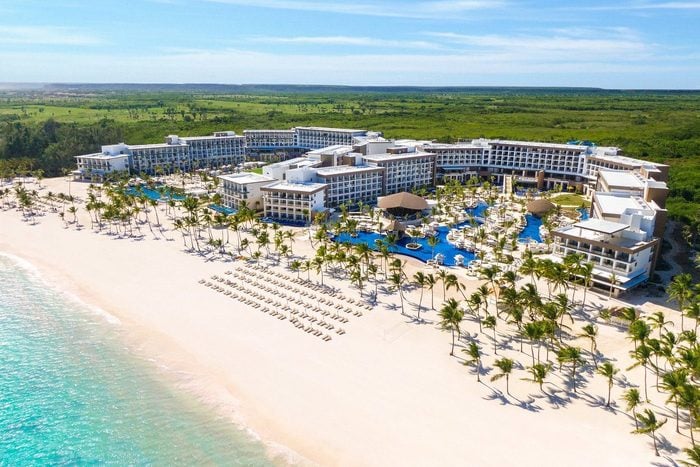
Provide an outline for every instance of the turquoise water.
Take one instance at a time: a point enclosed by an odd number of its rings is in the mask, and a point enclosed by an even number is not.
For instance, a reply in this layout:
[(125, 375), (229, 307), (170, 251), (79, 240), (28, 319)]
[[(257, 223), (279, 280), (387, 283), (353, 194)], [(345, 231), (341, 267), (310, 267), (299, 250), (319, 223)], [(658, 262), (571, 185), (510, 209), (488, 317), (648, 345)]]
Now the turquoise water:
[[(476, 259), (477, 255), (455, 247), (447, 241), (448, 227), (438, 227), (437, 232), (438, 244), (432, 249), (428, 244), (427, 238), (412, 238), (406, 235), (398, 240), (392, 251), (398, 253), (418, 259), (425, 262), (429, 260), (439, 253), (444, 254), (444, 265), (455, 266), (455, 254), (464, 256), (463, 264), (468, 265), (472, 260)], [(334, 237), (334, 241), (353, 244), (366, 243), (372, 250), (378, 250), (376, 242), (380, 240), (385, 240), (386, 236), (371, 232), (357, 232), (356, 238), (347, 233), (342, 233)], [(530, 214), (526, 214), (526, 225), (519, 235), (519, 240), (523, 241), (534, 240), (542, 243), (539, 228), (542, 224), (542, 220)], [(466, 210), (468, 214), (475, 217), (482, 217), (488, 206), (482, 203), (475, 208)], [(406, 245), (413, 242), (421, 244), (421, 250), (409, 250)], [(454, 227), (459, 228), (470, 225), (470, 222), (463, 222)]]
[[(133, 187), (128, 187), (125, 191), (126, 194), (133, 196), (137, 196), (142, 193), (150, 199), (157, 201), (161, 199), (161, 194), (156, 190), (150, 188), (146, 186), (141, 186), (140, 189)], [(177, 201), (181, 201), (186, 198), (182, 195), (178, 194), (166, 189), (163, 199), (167, 200), (171, 198)]]
[(227, 207), (222, 205), (215, 204), (211, 204), (210, 203), (209, 208), (217, 212), (227, 215), (231, 215), (236, 214), (237, 210), (232, 208)]
[[(455, 255), (461, 255), (464, 257), (463, 264), (466, 265), (477, 257), (476, 254), (468, 252), (462, 249), (458, 249), (448, 242), (446, 237), (449, 232), (450, 228), (442, 226), (437, 228), (437, 237), (439, 242), (433, 249), (429, 246), (427, 238), (412, 238), (405, 235), (397, 241), (396, 245), (391, 248), (393, 252), (398, 253), (418, 259), (425, 262), (429, 260), (439, 253), (444, 254), (444, 264), (448, 266), (455, 266)], [(372, 250), (378, 250), (376, 240), (385, 240), (386, 236), (371, 232), (357, 232), (357, 237), (353, 237), (347, 233), (342, 233), (335, 237), (334, 241), (353, 244), (366, 243)], [(474, 208), (465, 210), (469, 215), (475, 217), (482, 217), (488, 206), (484, 202)], [(416, 250), (410, 250), (405, 246), (409, 243), (419, 243), (422, 249)], [(470, 225), (469, 221), (456, 224), (454, 228), (459, 228)]]
[(529, 213), (525, 214), (526, 225), (520, 233), (518, 237), (520, 241), (528, 241), (533, 240), (541, 244), (542, 240), (539, 229), (542, 224), (542, 219), (535, 216)]
[(177, 389), (154, 364), (138, 357), (125, 347), (120, 324), (111, 324), (103, 317), (43, 284), (34, 274), (20, 267), (8, 258), (0, 255), (0, 465), (247, 465), (271, 465), (263, 446), (229, 421), (218, 416), (189, 394)]

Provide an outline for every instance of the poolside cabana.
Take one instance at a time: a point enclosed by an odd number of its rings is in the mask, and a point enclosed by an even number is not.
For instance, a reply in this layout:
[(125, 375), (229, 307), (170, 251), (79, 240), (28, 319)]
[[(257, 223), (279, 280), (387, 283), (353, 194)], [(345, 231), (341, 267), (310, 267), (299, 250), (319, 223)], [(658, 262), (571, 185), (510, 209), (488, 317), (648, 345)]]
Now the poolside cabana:
[(391, 195), (382, 197), (378, 199), (377, 206), (393, 216), (400, 217), (405, 217), (419, 213), (428, 208), (428, 203), (424, 198), (407, 192), (402, 192)]
[(540, 218), (557, 207), (550, 201), (545, 199), (539, 199), (531, 201), (527, 204), (527, 211), (536, 216)]

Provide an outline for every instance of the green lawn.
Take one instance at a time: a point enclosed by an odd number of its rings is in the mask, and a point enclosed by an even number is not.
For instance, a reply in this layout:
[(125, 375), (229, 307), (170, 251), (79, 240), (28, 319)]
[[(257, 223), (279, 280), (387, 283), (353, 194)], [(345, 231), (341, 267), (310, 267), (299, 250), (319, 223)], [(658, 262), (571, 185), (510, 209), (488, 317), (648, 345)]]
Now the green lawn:
[(581, 195), (569, 193), (558, 195), (552, 196), (551, 201), (556, 204), (564, 206), (575, 206), (579, 207), (581, 206), (590, 207), (591, 202), (587, 200)]

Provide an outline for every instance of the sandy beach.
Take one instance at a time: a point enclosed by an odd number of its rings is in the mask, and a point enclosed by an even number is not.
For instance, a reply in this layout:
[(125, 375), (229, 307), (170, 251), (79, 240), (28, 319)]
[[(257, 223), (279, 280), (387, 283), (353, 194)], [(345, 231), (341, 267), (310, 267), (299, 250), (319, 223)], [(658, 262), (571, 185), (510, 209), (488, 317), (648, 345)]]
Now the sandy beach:
[[(687, 445), (687, 436), (674, 433), (672, 413), (661, 434), (668, 447), (656, 458), (648, 436), (630, 434), (635, 424), (618, 402), (614, 411), (603, 407), (608, 383), (589, 368), (577, 397), (565, 392), (565, 382), (558, 374), (548, 379), (545, 395), (527, 377), (526, 370), (516, 370), (510, 380), (511, 397), (506, 395), (504, 381), (490, 382), (486, 374), (478, 383), (472, 369), (461, 365), (461, 352), (450, 358), (450, 334), (436, 325), (437, 311), (429, 311), (430, 293), (424, 296), (426, 323), (420, 324), (400, 314), (398, 294), (379, 293), (379, 305), (342, 325), (346, 333), (325, 341), (293, 326), (199, 283), (216, 275), (227, 278), (226, 271), (245, 271), (241, 263), (185, 253), (179, 233), (167, 233), (171, 240), (154, 239), (144, 226), (142, 239), (119, 238), (93, 232), (85, 209), (77, 213), (83, 228), (67, 227), (55, 213), (40, 217), (35, 225), (23, 220), (18, 210), (0, 211), (0, 251), (31, 261), (48, 281), (117, 317), (139, 350), (182, 375), (182, 385), (261, 437), (281, 462), (327, 465), (520, 465), (525, 466), (666, 465), (683, 456), (679, 449)], [(598, 348), (622, 370), (631, 365), (624, 331), (599, 323)], [(323, 280), (349, 298), (360, 300), (360, 292), (347, 283), (326, 275)], [(493, 374), (493, 348), (487, 335), (481, 335), (486, 370)], [(499, 352), (529, 366), (527, 343), (524, 354), (517, 347)], [(43, 180), (44, 190), (69, 192), (65, 179)], [(297, 255), (312, 251), (303, 234), (293, 244)], [(631, 383), (642, 383), (641, 368), (624, 372)], [(407, 310), (412, 316), (420, 291), (409, 292)], [(72, 194), (83, 195), (88, 185), (73, 182)], [(408, 259), (408, 276), (425, 266)], [(589, 300), (610, 306), (608, 299), (589, 292)], [(282, 263), (267, 269), (294, 276)], [(479, 326), (467, 320), (464, 329), (474, 335)], [(663, 396), (650, 387), (650, 398), (660, 403)], [(436, 307), (443, 297), (440, 285), (435, 290)], [(613, 390), (613, 400), (624, 391), (618, 383)], [(464, 280), (468, 287), (477, 287), (482, 281)], [(578, 344), (586, 350), (589, 344), (582, 338)]]

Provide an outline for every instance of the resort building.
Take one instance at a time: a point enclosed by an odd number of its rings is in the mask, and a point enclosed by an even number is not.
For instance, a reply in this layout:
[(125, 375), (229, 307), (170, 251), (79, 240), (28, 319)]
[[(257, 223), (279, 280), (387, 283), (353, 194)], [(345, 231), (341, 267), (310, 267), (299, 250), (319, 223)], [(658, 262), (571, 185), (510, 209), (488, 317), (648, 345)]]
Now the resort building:
[(417, 188), (434, 186), (435, 166), (435, 154), (419, 151), (408, 151), (412, 148), (398, 147), (389, 149), (387, 153), (363, 156), (364, 163), (370, 166), (384, 169), (382, 184), (382, 194), (387, 195), (406, 191), (409, 192)]
[(236, 166), (244, 162), (245, 158), (245, 137), (236, 135), (233, 131), (215, 132), (212, 136), (181, 137), (181, 140), (188, 145), (189, 153), (193, 167), (198, 168), (216, 168), (226, 166)]
[(314, 213), (325, 211), (324, 202), (327, 185), (319, 183), (300, 183), (278, 182), (260, 188), (263, 194), (264, 216), (270, 219), (287, 222), (303, 223), (310, 222), (313, 218)]
[(79, 177), (89, 179), (96, 176), (91, 167), (100, 167), (99, 177), (104, 177), (107, 173), (122, 170), (122, 159), (126, 156), (129, 174), (147, 174), (151, 175), (168, 174), (178, 171), (189, 171), (201, 168), (213, 168), (228, 165), (237, 165), (243, 162), (245, 157), (245, 140), (243, 136), (238, 136), (233, 132), (226, 131), (214, 133), (210, 136), (181, 138), (176, 135), (168, 135), (163, 144), (128, 145), (123, 143), (109, 146), (102, 146), (102, 153), (76, 156)]
[(161, 144), (133, 145), (128, 145), (130, 173), (135, 174), (145, 174), (154, 175), (158, 172), (163, 173), (172, 173), (176, 171), (189, 171), (193, 169), (189, 152), (189, 148), (187, 144), (176, 136), (168, 136), (165, 143)]
[(102, 146), (102, 151), (99, 153), (89, 154), (76, 157), (77, 169), (74, 174), (83, 179), (93, 181), (99, 181), (103, 180), (106, 174), (114, 172), (128, 172), (129, 168), (129, 162), (128, 147), (122, 143), (120, 144)]
[(261, 188), (277, 181), (274, 178), (248, 172), (218, 176), (222, 183), (221, 185), (222, 201), (225, 207), (239, 210), (244, 206), (257, 211), (264, 209), (263, 200), (263, 195)]
[(263, 167), (263, 175), (282, 181), (291, 178), (299, 179), (298, 174), (295, 178), (295, 170), (301, 169), (311, 167), (315, 167), (320, 165), (320, 161), (310, 159), (306, 157), (299, 157), (280, 162), (267, 165)]
[(628, 290), (648, 280), (660, 245), (660, 239), (653, 236), (653, 214), (650, 219), (645, 213), (637, 210), (626, 211), (620, 215), (620, 221), (616, 222), (595, 218), (577, 223), (572, 226), (562, 228), (553, 232), (553, 259), (560, 260), (569, 254), (574, 253), (583, 255), (584, 261), (593, 263), (593, 286), (605, 289), (612, 289), (615, 294)]
[(286, 130), (263, 129), (261, 130), (244, 130), (246, 153), (247, 158), (252, 160), (272, 162), (280, 161), (302, 155), (306, 149), (299, 147), (295, 144), (296, 137), (296, 133), (294, 129)]
[(355, 204), (361, 201), (366, 204), (374, 203), (382, 193), (384, 168), (368, 166), (337, 166), (335, 167), (326, 167), (315, 169), (315, 178), (317, 182), (327, 185), (325, 205), (329, 207), (336, 207), (342, 204)]
[(368, 135), (368, 130), (346, 129), (318, 127), (294, 127), (295, 137), (295, 146), (311, 149), (318, 149), (334, 145), (352, 145), (356, 138), (364, 137)]

